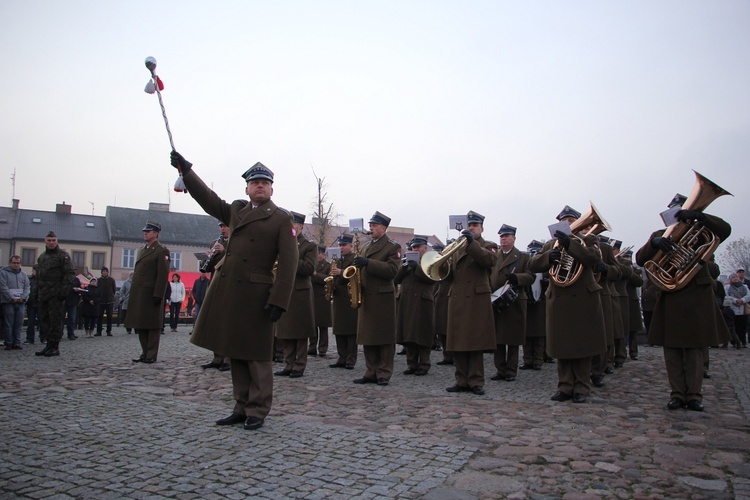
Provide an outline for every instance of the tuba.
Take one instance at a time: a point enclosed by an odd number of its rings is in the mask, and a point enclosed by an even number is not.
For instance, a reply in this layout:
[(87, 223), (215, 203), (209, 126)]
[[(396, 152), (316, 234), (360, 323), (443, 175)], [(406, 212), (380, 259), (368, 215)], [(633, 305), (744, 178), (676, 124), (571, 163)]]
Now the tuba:
[[(670, 238), (675, 247), (667, 253), (658, 250), (655, 256), (644, 264), (644, 268), (650, 281), (660, 290), (670, 292), (679, 290), (686, 286), (699, 270), (702, 265), (709, 259), (720, 243), (720, 239), (700, 221), (689, 223), (678, 222), (669, 226), (662, 236)], [(732, 194), (695, 171), (696, 179), (692, 192), (682, 206), (682, 210), (691, 210), (701, 212), (712, 202), (720, 196)]]
[[(361, 271), (356, 266), (352, 265), (345, 268), (342, 273), (343, 277), (348, 280), (347, 289), (349, 294), (351, 307), (355, 309), (361, 307), (362, 301), (361, 278), (362, 280)], [(360, 247), (359, 232), (355, 232), (354, 251), (356, 257), (360, 256)]]
[[(562, 254), (560, 262), (552, 266), (549, 271), (550, 278), (557, 286), (564, 287), (570, 286), (578, 280), (582, 272), (583, 266), (572, 257), (565, 249), (561, 248), (559, 242), (555, 242), (554, 248), (560, 249)], [(597, 235), (605, 231), (611, 231), (611, 227), (603, 218), (594, 205), (590, 201), (590, 208), (577, 220), (570, 224), (571, 236), (583, 241), (583, 239), (575, 234), (586, 230), (584, 237), (592, 234)]]
[[(324, 278), (324, 282), (325, 298), (329, 302), (333, 300), (335, 287), (334, 280), (334, 276), (330, 275)], [(332, 264), (331, 270), (338, 269), (337, 263), (337, 259), (333, 259)]]
[(442, 252), (432, 251), (427, 252), (421, 257), (420, 265), (425, 274), (434, 281), (441, 281), (447, 278), (450, 272), (450, 259), (453, 254), (468, 244), (466, 237), (462, 235), (452, 243), (445, 247)]

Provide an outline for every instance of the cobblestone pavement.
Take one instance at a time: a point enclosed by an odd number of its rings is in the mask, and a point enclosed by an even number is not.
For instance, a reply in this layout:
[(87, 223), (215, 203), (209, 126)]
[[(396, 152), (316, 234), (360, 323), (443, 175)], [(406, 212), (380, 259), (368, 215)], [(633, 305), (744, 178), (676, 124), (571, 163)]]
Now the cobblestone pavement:
[(556, 403), (549, 399), (556, 386), (556, 365), (546, 363), (541, 371), (520, 371), (515, 382), (494, 382), (491, 355), (486, 356), (486, 396), (444, 392), (453, 382), (453, 366), (435, 366), (442, 353), (433, 352), (433, 367), (426, 377), (405, 376), (405, 356), (397, 356), (395, 373), (388, 387), (351, 383), (364, 372), (362, 356), (354, 370), (330, 369), (334, 356), (311, 358), (302, 379), (276, 378), (273, 410), (260, 430), (246, 432), (241, 426), (217, 427), (213, 421), (228, 415), (232, 409), (230, 373), (199, 369), (211, 354), (189, 343), (188, 327), (180, 326), (180, 332), (163, 335), (159, 361), (151, 366), (130, 362), (139, 351), (137, 338), (116, 327), (115, 336), (61, 341), (61, 357), (41, 358), (33, 355), (40, 345), (0, 353), (2, 372), (0, 384), (0, 498), (166, 498), (416, 498), (439, 499), (508, 498), (750, 498), (750, 350), (711, 349), (711, 379), (704, 381), (705, 412), (667, 411), (668, 390), (661, 349), (642, 346), (639, 361), (630, 361), (605, 379), (606, 387), (595, 390), (586, 404)]

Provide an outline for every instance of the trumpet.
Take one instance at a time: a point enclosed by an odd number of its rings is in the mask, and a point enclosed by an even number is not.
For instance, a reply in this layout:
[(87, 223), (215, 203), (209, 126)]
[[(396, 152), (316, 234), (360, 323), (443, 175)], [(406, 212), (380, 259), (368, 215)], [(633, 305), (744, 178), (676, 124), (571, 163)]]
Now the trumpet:
[[(325, 298), (329, 302), (333, 300), (334, 292), (335, 288), (334, 281), (334, 276), (330, 275), (324, 278), (324, 282)], [(333, 259), (331, 270), (338, 269), (337, 263), (337, 259)]]
[(451, 270), (450, 259), (452, 255), (462, 248), (468, 245), (468, 241), (464, 235), (462, 235), (442, 251), (443, 252), (431, 251), (426, 252), (422, 257), (420, 263), (422, 269), (427, 276), (434, 281), (441, 281), (447, 278)]
[[(362, 295), (361, 290), (362, 286), (361, 279), (362, 279), (361, 272), (356, 266), (352, 265), (343, 270), (342, 275), (345, 279), (349, 280), (347, 286), (351, 307), (356, 309), (362, 306)], [(359, 232), (355, 233), (354, 249), (355, 257), (359, 257), (361, 251), (360, 247)]]

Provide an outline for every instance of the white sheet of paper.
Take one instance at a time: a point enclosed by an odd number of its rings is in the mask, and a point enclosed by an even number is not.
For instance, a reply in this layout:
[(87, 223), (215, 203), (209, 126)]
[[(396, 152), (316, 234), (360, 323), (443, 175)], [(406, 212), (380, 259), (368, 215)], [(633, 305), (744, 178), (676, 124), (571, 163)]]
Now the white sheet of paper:
[(349, 219), (349, 232), (352, 234), (359, 232), (363, 232), (364, 230), (364, 221), (363, 217), (358, 219)]

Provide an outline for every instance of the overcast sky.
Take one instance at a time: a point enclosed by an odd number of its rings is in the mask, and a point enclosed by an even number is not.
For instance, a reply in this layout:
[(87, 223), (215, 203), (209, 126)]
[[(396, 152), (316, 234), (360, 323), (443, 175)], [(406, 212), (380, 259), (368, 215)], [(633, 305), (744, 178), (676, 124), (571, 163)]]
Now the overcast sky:
[(517, 246), (524, 248), (531, 239), (549, 239), (547, 227), (566, 203), (583, 212), (592, 200), (613, 228), (612, 236), (638, 248), (661, 223), (658, 215), (677, 191), (688, 196), (694, 184), (693, 168), (734, 194), (716, 200), (708, 210), (733, 224), (732, 239), (750, 235), (749, 173), (750, 143), (750, 2), (743, 1), (331, 1), (297, 2), (0, 0), (0, 145), (1, 205), (11, 205), (11, 174), (16, 171), (15, 194), (23, 208), (49, 210), (63, 200), (80, 213), (104, 214), (107, 205), (146, 209), (149, 202), (169, 202), (173, 211), (203, 213), (190, 196), (170, 191), (177, 174), (169, 164), (170, 147), (156, 96), (143, 92), (150, 76), (143, 59), (154, 55), (165, 87), (163, 98), (177, 150), (194, 163), (194, 170), (226, 200), (245, 198), (242, 172), (259, 160), (276, 172), (274, 201), (282, 207), (311, 215), (316, 189), (312, 169), (327, 181), (329, 197), (347, 225), (350, 218), (369, 218), (376, 209), (392, 217), (392, 224), (446, 239), (448, 216), (473, 210), (485, 215), (485, 237), (494, 241), (503, 222), (518, 227)]

